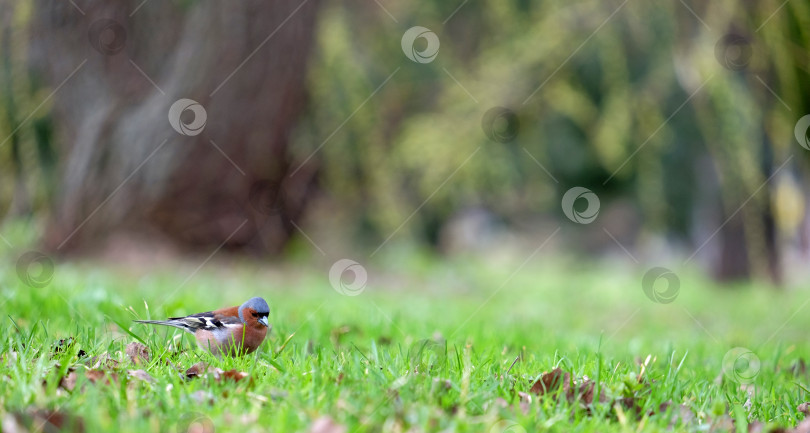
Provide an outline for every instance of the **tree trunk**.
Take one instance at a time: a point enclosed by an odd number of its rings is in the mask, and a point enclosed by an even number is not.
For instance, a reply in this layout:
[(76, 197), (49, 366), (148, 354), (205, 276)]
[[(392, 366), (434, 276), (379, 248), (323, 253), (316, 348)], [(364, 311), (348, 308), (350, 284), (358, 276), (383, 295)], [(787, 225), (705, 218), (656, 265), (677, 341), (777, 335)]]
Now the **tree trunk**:
[[(306, 101), (305, 78), (319, 0), (196, 2), (76, 0), (72, 2), (37, 0), (31, 25), (31, 67), (54, 91), (52, 99), (59, 159), (59, 179), (46, 239), (49, 248), (63, 252), (92, 247), (118, 232), (156, 233), (189, 248), (219, 246), (277, 252), (292, 233), (291, 221), (301, 215), (313, 176), (303, 170), (291, 178), (290, 136)], [(176, 111), (176, 124), (170, 124), (170, 107), (181, 98), (199, 102), (207, 119), (199, 132), (181, 128), (202, 121), (192, 110)]]

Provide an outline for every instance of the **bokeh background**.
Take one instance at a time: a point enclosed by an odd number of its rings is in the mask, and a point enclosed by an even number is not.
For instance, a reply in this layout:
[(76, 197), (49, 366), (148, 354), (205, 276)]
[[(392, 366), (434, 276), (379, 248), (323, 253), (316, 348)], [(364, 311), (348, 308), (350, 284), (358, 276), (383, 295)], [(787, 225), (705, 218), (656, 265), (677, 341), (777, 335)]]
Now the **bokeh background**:
[(809, 144), (801, 118), (810, 111), (810, 5), (800, 1), (483, 1), (183, 1), (1, 0), (0, 35), (0, 191), (3, 243), (11, 262), (31, 248), (42, 255), (25, 259), (47, 270), (48, 263), (82, 259), (132, 264), (225, 258), (270, 265), (292, 260), (313, 263), (313, 271), (324, 275), (334, 262), (347, 257), (367, 267), (418, 260), (436, 262), (474, 258), (486, 261), (575, 258), (567, 262), (573, 272), (585, 260), (643, 269), (659, 265), (676, 272), (689, 266), (720, 282), (755, 280), (775, 288), (801, 286), (807, 276), (810, 232), (807, 208)]

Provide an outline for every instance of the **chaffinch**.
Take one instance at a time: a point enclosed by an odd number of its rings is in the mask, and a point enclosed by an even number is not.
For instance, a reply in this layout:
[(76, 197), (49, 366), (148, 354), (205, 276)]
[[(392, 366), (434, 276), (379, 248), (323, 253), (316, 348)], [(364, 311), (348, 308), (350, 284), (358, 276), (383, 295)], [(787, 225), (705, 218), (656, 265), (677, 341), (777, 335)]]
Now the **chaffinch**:
[(142, 320), (136, 320), (137, 323), (162, 325), (175, 327), (194, 334), (199, 345), (217, 355), (225, 354), (240, 355), (252, 353), (261, 345), (270, 327), (268, 323), (269, 306), (262, 297), (253, 297), (241, 305), (182, 317), (170, 318), (164, 321)]

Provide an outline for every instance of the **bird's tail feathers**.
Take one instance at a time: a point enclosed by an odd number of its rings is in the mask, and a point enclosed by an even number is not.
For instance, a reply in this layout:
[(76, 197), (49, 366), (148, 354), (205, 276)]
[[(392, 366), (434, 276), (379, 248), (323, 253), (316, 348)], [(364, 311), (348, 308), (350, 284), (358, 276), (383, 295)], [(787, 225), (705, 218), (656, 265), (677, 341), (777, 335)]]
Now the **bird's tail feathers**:
[(173, 320), (166, 321), (152, 320), (134, 320), (134, 322), (144, 324), (150, 324), (168, 326), (173, 327), (184, 330), (189, 331), (188, 325), (181, 321)]

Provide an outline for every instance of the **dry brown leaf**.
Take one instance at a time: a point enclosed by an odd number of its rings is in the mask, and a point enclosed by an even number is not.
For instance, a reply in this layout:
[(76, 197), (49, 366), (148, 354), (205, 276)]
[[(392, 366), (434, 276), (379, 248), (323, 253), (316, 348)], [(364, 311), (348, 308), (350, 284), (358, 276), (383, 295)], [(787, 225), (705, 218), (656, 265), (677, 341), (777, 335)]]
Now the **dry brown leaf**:
[(800, 404), (797, 408), (798, 411), (802, 413), (806, 416), (810, 416), (810, 402), (805, 402)]
[(735, 429), (734, 422), (730, 416), (726, 414), (718, 417), (712, 421), (710, 427), (709, 432), (732, 432), (736, 431)]
[(524, 415), (528, 414), (530, 410), (530, 406), (532, 402), (531, 394), (523, 392), (518, 392), (519, 400), (519, 404), (520, 408)]
[(78, 376), (75, 371), (69, 371), (66, 375), (61, 378), (60, 379), (58, 387), (59, 387), (68, 391), (72, 391), (75, 387)]
[(242, 372), (235, 369), (230, 370), (222, 372), (221, 376), (223, 380), (233, 380), (234, 382), (238, 382), (248, 377), (249, 376), (247, 372)]
[(134, 365), (148, 364), (150, 362), (151, 356), (147, 347), (139, 342), (134, 342), (127, 344), (125, 351), (127, 355), (130, 359)]
[[(553, 370), (542, 374), (538, 380), (532, 385), (530, 392), (542, 397), (543, 395), (550, 394), (555, 398), (560, 387), (562, 387), (562, 395), (570, 402), (580, 402), (587, 406), (593, 404), (596, 383), (588, 378), (583, 378), (577, 383), (572, 383), (570, 374), (561, 370), (559, 367)], [(600, 390), (598, 401), (603, 402), (607, 401), (605, 394)]]
[[(587, 405), (593, 404), (594, 400), (594, 396), (596, 385), (595, 381), (587, 380), (579, 386), (577, 395), (573, 396), (573, 397)], [(607, 401), (607, 399), (600, 386), (600, 394), (598, 400), (599, 403), (603, 403)]]
[[(17, 428), (20, 433), (29, 432), (48, 432), (53, 431), (83, 433), (85, 429), (83, 418), (56, 410), (34, 409), (30, 409), (25, 412), (19, 412), (14, 414), (15, 424), (9, 423), (9, 433), (14, 433), (14, 428)], [(3, 419), (3, 431), (7, 431), (6, 419)]]
[(313, 422), (310, 428), (309, 433), (345, 433), (347, 430), (345, 426), (338, 424), (328, 416), (326, 416), (318, 419)]
[(204, 374), (206, 370), (206, 366), (202, 361), (193, 365), (185, 371), (185, 376), (188, 378), (200, 377)]
[[(666, 413), (667, 411), (671, 411), (671, 416), (669, 422), (669, 427), (672, 427), (679, 422), (683, 425), (690, 424), (696, 422), (697, 418), (691, 408), (682, 404), (676, 406), (672, 401), (667, 401), (660, 404), (658, 410), (659, 413)], [(654, 414), (651, 410), (650, 415)]]
[(145, 371), (141, 369), (136, 370), (128, 370), (128, 374), (129, 376), (145, 382), (152, 383), (156, 382), (156, 379), (150, 375)]
[(88, 370), (85, 372), (85, 376), (90, 382), (95, 384), (100, 383), (108, 385), (117, 380), (117, 374), (111, 372), (110, 374), (103, 370)]
[(221, 376), (224, 372), (225, 371), (217, 367), (211, 366), (209, 366), (207, 370), (206, 375), (209, 373), (212, 374), (213, 378), (217, 381), (221, 381)]
[(570, 373), (564, 373), (560, 368), (556, 368), (552, 371), (543, 373), (537, 381), (533, 385), (529, 391), (539, 396), (554, 392), (562, 385), (564, 394), (569, 391)]
[(748, 424), (747, 428), (747, 432), (750, 433), (760, 433), (764, 432), (765, 425), (761, 422), (756, 420)]

